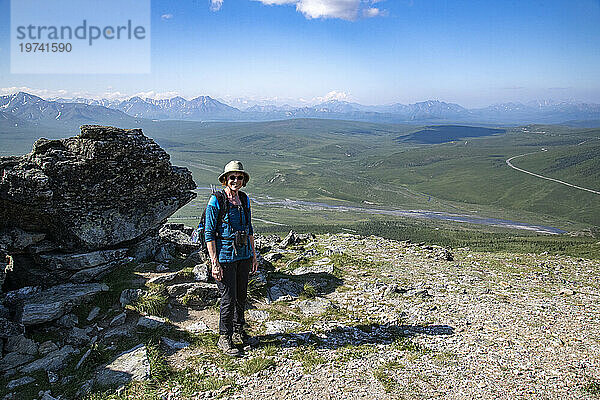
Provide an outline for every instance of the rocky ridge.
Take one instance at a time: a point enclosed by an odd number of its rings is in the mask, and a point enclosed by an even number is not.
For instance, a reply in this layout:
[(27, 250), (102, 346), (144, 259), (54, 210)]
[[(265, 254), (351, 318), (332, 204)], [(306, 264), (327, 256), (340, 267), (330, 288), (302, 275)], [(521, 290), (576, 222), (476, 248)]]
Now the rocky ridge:
[(5, 290), (18, 289), (25, 286), (41, 286), (45, 288), (58, 284), (91, 282), (131, 259), (142, 259), (160, 247), (159, 230), (169, 216), (193, 198), (195, 185), (188, 170), (170, 165), (168, 154), (138, 129), (127, 130), (109, 127), (85, 125), (78, 136), (59, 140), (40, 139), (34, 143), (32, 152), (24, 156), (0, 158), (0, 253), (1, 259), (0, 280)]
[[(189, 239), (189, 230), (182, 232), (165, 223), (168, 217), (193, 198), (195, 185), (188, 170), (170, 165), (168, 154), (138, 129), (127, 130), (110, 127), (85, 125), (78, 136), (59, 140), (38, 139), (30, 154), (17, 157), (0, 157), (0, 322), (0, 376), (9, 379), (16, 375), (46, 371), (48, 383), (57, 383), (57, 372), (66, 368), (69, 361), (86, 347), (95, 344), (106, 335), (99, 335), (102, 327), (95, 325), (81, 328), (79, 322), (82, 318), (73, 313), (86, 308), (114, 290), (115, 282), (109, 286), (103, 280), (105, 276), (119, 273), (133, 263), (154, 260), (169, 262), (182, 247), (188, 254), (198, 249)], [(29, 376), (22, 376), (7, 382), (6, 388), (24, 388), (40, 380)], [(86, 322), (96, 322), (103, 308), (95, 306), (87, 315)], [(31, 339), (32, 334), (55, 338), (40, 342)], [(200, 255), (187, 260), (193, 264), (204, 261)], [(125, 318), (115, 318), (114, 325), (123, 324)], [(118, 332), (112, 332), (112, 338), (119, 337)]]
[[(135, 265), (111, 307), (102, 311), (90, 321), (86, 316), (89, 306), (72, 328), (69, 339), (56, 343), (64, 351), (53, 356), (71, 355), (72, 360), (88, 367), (86, 374), (71, 376), (57, 371), (60, 381), (85, 378), (83, 389), (92, 393), (107, 384), (119, 388), (120, 398), (135, 398), (148, 389), (159, 399), (283, 399), (512, 398), (592, 399), (600, 368), (598, 308), (598, 261), (551, 255), (474, 253), (466, 249), (449, 250), (435, 246), (347, 234), (297, 235), (292, 232), (285, 239), (257, 235), (257, 245), (261, 253), (259, 270), (250, 286), (251, 297), (246, 313), (253, 340), (240, 360), (224, 356), (215, 348), (218, 317), (215, 286), (206, 275), (207, 264), (191, 266), (194, 253), (171, 260), (165, 272), (156, 261)], [(18, 367), (12, 385), (49, 387), (42, 382), (26, 382), (28, 370)], [(103, 351), (113, 355), (102, 365), (95, 360)], [(34, 352), (39, 343), (23, 342), (19, 347)], [(163, 308), (149, 306), (154, 295), (162, 299)], [(147, 369), (148, 360), (161, 365), (160, 373)], [(63, 387), (60, 383), (48, 386), (57, 394)], [(77, 346), (73, 337), (85, 337)], [(130, 379), (140, 380), (138, 384), (128, 385)]]
[[(163, 218), (134, 239), (116, 243), (110, 248), (83, 245), (73, 232), (27, 231), (28, 225), (4, 227), (1, 237), (3, 291), (0, 296), (0, 399), (103, 399), (114, 398), (207, 399), (297, 399), (504, 398), (595, 399), (600, 391), (599, 261), (560, 256), (525, 254), (494, 254), (346, 234), (311, 235), (291, 232), (285, 237), (255, 235), (261, 268), (251, 279), (246, 314), (252, 339), (238, 360), (223, 355), (216, 347), (218, 289), (210, 277), (205, 256), (188, 239), (192, 229), (180, 224), (164, 224)], [(17, 277), (27, 268), (44, 272), (49, 279), (28, 286)], [(82, 281), (75, 277), (83, 270), (92, 278)], [(16, 186), (10, 192), (0, 192), (0, 198), (11, 198)], [(89, 271), (110, 264), (98, 275)], [(53, 246), (35, 246), (49, 240)]]

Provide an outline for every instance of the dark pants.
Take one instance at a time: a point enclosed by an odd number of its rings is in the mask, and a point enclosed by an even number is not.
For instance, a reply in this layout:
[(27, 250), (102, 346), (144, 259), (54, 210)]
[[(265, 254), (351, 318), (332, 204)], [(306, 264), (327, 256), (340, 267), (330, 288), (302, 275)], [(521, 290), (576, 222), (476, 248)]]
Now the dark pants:
[(224, 335), (232, 335), (234, 330), (239, 331), (244, 327), (245, 321), (244, 315), (245, 303), (247, 298), (248, 280), (251, 263), (251, 259), (246, 259), (228, 263), (222, 263), (223, 273), (222, 281), (216, 281), (221, 294), (220, 311), (219, 334)]

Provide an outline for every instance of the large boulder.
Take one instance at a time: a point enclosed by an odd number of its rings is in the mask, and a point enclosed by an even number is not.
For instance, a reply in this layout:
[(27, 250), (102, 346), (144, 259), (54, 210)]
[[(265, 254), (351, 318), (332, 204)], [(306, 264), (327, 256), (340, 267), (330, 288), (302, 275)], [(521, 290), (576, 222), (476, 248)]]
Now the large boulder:
[[(81, 283), (96, 281), (105, 274), (133, 259), (152, 257), (161, 244), (158, 232), (170, 215), (195, 197), (194, 184), (189, 170), (170, 165), (169, 155), (139, 129), (120, 129), (111, 127), (84, 125), (79, 136), (58, 140), (39, 139), (34, 145), (31, 153), (18, 157), (0, 157), (0, 288), (7, 290), (40, 285), (48, 287), (68, 282)], [(192, 248), (183, 232), (163, 230), (168, 245)]]
[(24, 156), (0, 157), (0, 228), (4, 230), (17, 227), (34, 236), (30, 242), (42, 238), (41, 233), (67, 251), (77, 249), (93, 250), (115, 247), (122, 243), (140, 239), (151, 231), (156, 229), (179, 208), (196, 196), (192, 191), (195, 187), (189, 170), (170, 165), (168, 154), (151, 139), (144, 136), (140, 129), (120, 129), (111, 127), (83, 125), (79, 136), (57, 140), (40, 139), (34, 143), (32, 152)]

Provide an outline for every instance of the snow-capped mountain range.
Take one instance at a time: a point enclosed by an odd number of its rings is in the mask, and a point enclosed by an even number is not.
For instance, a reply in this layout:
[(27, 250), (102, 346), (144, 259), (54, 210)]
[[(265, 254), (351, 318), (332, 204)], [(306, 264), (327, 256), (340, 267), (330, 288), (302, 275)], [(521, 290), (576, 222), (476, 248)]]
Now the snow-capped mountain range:
[(519, 103), (506, 103), (491, 105), (484, 108), (468, 109), (457, 104), (434, 100), (407, 104), (395, 104), (371, 106), (343, 101), (333, 100), (310, 106), (301, 107), (268, 105), (254, 105), (242, 111), (208, 96), (200, 96), (190, 100), (178, 96), (168, 99), (158, 99), (135, 97), (124, 100), (73, 98), (45, 99), (23, 92), (10, 95), (0, 96), (0, 122), (13, 124), (18, 122), (41, 123), (68, 121), (87, 123), (115, 124), (134, 121), (141, 118), (156, 120), (223, 121), (259, 121), (296, 118), (312, 118), (341, 119), (376, 122), (405, 123), (482, 123), (505, 124), (548, 123), (563, 123), (569, 121), (600, 121), (600, 105), (587, 103), (538, 101), (525, 104)]

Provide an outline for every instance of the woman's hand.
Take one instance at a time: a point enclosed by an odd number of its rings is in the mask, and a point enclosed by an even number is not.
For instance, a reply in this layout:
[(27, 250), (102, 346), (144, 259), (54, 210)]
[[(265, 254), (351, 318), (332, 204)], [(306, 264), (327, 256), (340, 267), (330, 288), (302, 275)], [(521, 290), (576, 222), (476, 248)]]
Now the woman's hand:
[(257, 271), (258, 267), (258, 263), (256, 255), (254, 255), (252, 259), (251, 273), (255, 273)]
[(222, 267), (218, 261), (219, 260), (214, 260), (212, 263), (212, 274), (213, 278), (217, 281), (221, 281), (221, 280), (223, 276), (223, 271)]

